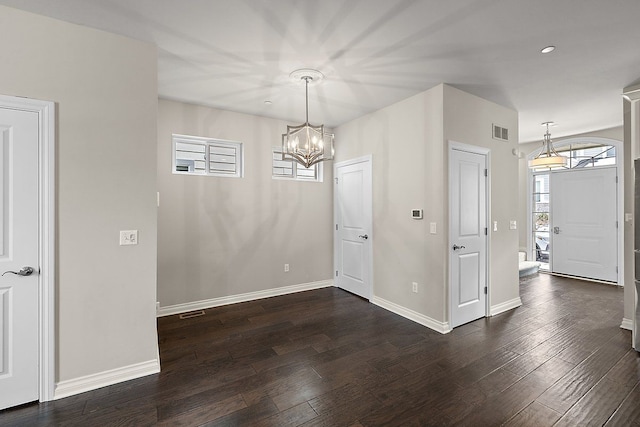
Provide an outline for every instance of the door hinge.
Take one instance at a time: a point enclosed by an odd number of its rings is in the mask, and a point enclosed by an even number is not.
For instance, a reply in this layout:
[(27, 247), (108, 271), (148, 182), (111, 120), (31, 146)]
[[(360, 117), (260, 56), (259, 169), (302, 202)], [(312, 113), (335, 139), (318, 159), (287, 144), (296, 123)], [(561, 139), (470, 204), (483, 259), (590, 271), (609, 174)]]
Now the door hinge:
[(619, 222), (617, 220), (616, 222), (616, 228), (620, 227), (619, 226)]
[(336, 232), (338, 229), (338, 224), (336, 224), (335, 226)]
[(618, 176), (615, 177), (615, 182), (618, 183), (619, 181), (618, 180)]
[(488, 294), (488, 287), (485, 286), (484, 289), (484, 293), (485, 295)]
[(618, 273), (618, 266), (616, 266), (616, 273)]
[(488, 169), (484, 169), (484, 176), (487, 177), (488, 177)]
[(484, 234), (487, 235), (488, 235), (488, 229), (486, 226), (484, 229)]
[(338, 272), (336, 269), (336, 277), (338, 277)]

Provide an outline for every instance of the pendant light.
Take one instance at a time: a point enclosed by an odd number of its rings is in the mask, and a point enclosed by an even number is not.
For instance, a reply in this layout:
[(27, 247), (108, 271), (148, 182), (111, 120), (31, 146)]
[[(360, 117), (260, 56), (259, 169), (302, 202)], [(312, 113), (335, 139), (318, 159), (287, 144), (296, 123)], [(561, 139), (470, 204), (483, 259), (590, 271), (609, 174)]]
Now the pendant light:
[(309, 84), (313, 82), (319, 82), (324, 76), (318, 70), (304, 69), (294, 71), (290, 75), (292, 80), (297, 81), (304, 80), (305, 86), (305, 96), (306, 118), (305, 123), (297, 126), (287, 126), (287, 132), (282, 135), (282, 160), (292, 160), (308, 168), (319, 162), (333, 159), (334, 150), (333, 145), (334, 139), (334, 135), (330, 133), (325, 133), (324, 125), (314, 126), (309, 123), (309, 109), (308, 92)]
[(546, 132), (544, 135), (542, 149), (536, 157), (528, 162), (529, 168), (534, 169), (555, 168), (566, 167), (568, 159), (566, 157), (559, 155), (553, 147), (551, 136), (549, 130), (549, 125), (553, 125), (555, 122), (545, 122), (541, 124), (546, 126)]

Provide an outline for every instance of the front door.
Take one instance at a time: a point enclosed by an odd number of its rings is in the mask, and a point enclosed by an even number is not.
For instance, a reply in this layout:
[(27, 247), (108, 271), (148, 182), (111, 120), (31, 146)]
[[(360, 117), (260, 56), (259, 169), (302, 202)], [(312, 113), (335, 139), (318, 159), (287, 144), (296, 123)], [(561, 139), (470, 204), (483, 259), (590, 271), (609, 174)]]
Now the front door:
[(617, 197), (616, 168), (601, 168), (594, 168), (557, 172), (551, 173), (552, 249), (552, 272), (614, 282), (618, 282), (617, 265)]
[(452, 148), (449, 152), (450, 242), (450, 294), (451, 308), (450, 323), (452, 328), (486, 316), (486, 223), (486, 193), (486, 155)]
[(38, 400), (39, 394), (39, 370), (38, 366), (39, 354), (38, 333), (39, 329), (38, 260), (38, 155), (39, 131), (38, 112), (0, 108), (0, 275), (0, 349), (0, 409)]
[(372, 234), (372, 192), (371, 159), (367, 158), (344, 162), (335, 165), (334, 169), (335, 189), (334, 198), (335, 214), (335, 266), (336, 270), (335, 285), (343, 289), (367, 299), (371, 297), (371, 256)]

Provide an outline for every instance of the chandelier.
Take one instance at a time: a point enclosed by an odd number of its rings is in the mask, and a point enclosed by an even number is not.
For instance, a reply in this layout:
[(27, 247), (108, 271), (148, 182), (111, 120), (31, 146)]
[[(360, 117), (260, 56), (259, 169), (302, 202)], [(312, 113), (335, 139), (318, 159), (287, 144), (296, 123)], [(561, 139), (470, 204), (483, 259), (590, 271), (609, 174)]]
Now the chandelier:
[(314, 126), (309, 123), (308, 88), (310, 82), (319, 82), (324, 76), (319, 71), (310, 69), (302, 69), (291, 72), (290, 76), (292, 80), (297, 81), (304, 80), (305, 84), (306, 116), (305, 123), (297, 126), (287, 126), (287, 132), (282, 135), (282, 160), (293, 160), (307, 168), (322, 161), (333, 159), (334, 149), (333, 147), (334, 137), (333, 133), (326, 133), (324, 129), (324, 125)]
[(553, 146), (549, 129), (549, 125), (553, 125), (555, 122), (545, 122), (541, 124), (546, 126), (546, 132), (544, 135), (542, 149), (536, 157), (528, 162), (529, 168), (534, 169), (566, 167), (568, 159), (558, 154)]

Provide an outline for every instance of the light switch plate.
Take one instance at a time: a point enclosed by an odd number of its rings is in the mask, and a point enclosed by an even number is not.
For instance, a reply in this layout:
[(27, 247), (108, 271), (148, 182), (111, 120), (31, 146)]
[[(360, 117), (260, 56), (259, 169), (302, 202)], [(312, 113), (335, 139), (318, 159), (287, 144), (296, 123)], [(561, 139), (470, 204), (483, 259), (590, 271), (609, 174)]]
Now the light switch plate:
[(493, 231), (496, 232), (498, 231), (498, 221), (493, 221)]
[(121, 230), (120, 233), (120, 245), (137, 245), (138, 243), (138, 230)]
[(436, 234), (437, 232), (437, 226), (435, 222), (431, 222), (430, 225), (430, 234)]
[(511, 220), (510, 223), (510, 230), (516, 230), (517, 228), (517, 222), (515, 220)]

